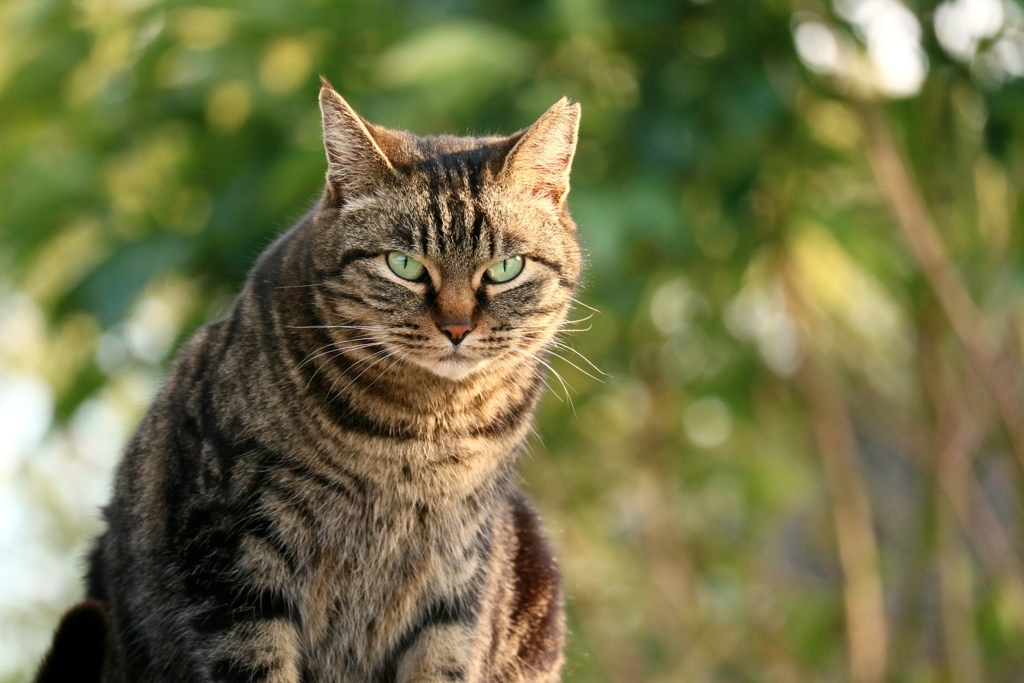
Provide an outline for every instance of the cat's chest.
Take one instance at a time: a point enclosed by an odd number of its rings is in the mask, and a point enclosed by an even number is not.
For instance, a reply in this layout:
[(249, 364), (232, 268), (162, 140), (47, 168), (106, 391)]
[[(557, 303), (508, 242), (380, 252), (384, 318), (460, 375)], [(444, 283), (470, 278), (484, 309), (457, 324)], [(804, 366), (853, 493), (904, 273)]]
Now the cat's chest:
[(371, 669), (380, 664), (426, 611), (439, 603), (469, 599), (485, 565), (488, 545), (488, 516), (477, 507), (444, 511), (421, 503), (393, 502), (390, 511), (366, 510), (325, 531), (297, 583), (303, 608), (303, 649), (313, 661), (349, 661), (357, 669)]

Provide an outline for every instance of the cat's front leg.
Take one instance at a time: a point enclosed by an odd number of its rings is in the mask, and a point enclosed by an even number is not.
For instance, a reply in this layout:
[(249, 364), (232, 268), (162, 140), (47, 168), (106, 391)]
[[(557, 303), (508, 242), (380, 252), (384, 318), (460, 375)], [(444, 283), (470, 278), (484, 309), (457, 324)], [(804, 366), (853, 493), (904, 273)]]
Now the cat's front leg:
[(199, 670), (200, 680), (221, 683), (297, 683), (299, 678), (302, 604), (295, 571), (299, 557), (263, 505), (248, 509), (213, 510), (200, 518), (211, 522), (199, 530), (181, 554), (180, 577), (173, 602), (182, 606), (178, 623), (187, 634), (186, 648)]
[(402, 656), (399, 662), (396, 679), (397, 683), (442, 683), (461, 682), (468, 683), (479, 680), (480, 658), (473, 656), (477, 639), (475, 630), (471, 625), (463, 623), (450, 623), (430, 625), (420, 633), (411, 646)]
[(276, 619), (272, 620), (249, 620), (241, 621), (218, 633), (209, 635), (197, 643), (197, 652), (208, 681), (220, 683), (295, 683), (299, 680), (297, 636), (293, 625), (286, 621)]

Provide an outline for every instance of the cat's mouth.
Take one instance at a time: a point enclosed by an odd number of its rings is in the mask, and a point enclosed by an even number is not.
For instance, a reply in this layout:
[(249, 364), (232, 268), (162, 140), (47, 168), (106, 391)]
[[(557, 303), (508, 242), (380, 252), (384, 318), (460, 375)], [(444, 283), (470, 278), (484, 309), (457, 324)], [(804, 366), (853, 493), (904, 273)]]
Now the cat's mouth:
[(455, 380), (462, 379), (485, 365), (485, 360), (468, 357), (458, 346), (443, 354), (438, 358), (414, 358), (417, 363), (439, 376)]

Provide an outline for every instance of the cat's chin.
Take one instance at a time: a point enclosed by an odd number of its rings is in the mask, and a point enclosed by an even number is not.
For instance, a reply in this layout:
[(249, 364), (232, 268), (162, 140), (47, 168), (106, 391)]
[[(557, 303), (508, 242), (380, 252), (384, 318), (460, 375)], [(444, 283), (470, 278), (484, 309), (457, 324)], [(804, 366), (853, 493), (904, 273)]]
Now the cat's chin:
[(452, 380), (460, 380), (481, 369), (485, 364), (485, 360), (470, 359), (460, 355), (448, 355), (438, 359), (414, 359), (416, 363), (441, 377)]

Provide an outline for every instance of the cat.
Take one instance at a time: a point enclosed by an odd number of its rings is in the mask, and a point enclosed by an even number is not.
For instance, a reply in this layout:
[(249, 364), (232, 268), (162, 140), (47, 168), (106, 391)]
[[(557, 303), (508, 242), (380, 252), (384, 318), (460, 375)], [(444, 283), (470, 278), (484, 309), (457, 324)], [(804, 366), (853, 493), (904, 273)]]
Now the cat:
[[(117, 469), (112, 500), (105, 509), (106, 530), (95, 543), (86, 580), (88, 600), (65, 619), (36, 680), (101, 680), (107, 683), (237, 682), (302, 683), (539, 682), (559, 681), (566, 628), (558, 568), (533, 509), (516, 487), (516, 464), (544, 386), (547, 348), (567, 318), (582, 266), (577, 230), (565, 204), (581, 109), (563, 97), (529, 128), (507, 137), (418, 137), (365, 122), (324, 79), (319, 97), (327, 162), (326, 187), (316, 207), (263, 253), (227, 316), (200, 329), (183, 347)], [(82, 640), (106, 650), (76, 668), (60, 660), (81, 651)]]

